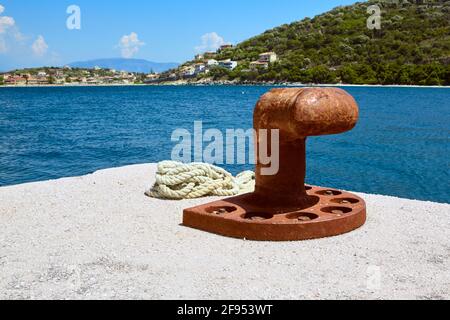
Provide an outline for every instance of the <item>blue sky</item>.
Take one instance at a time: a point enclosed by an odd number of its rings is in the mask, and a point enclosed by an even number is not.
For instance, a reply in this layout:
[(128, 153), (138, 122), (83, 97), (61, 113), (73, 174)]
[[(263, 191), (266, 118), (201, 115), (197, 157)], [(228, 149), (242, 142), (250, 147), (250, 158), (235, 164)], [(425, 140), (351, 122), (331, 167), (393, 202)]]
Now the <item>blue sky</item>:
[[(100, 58), (123, 57), (141, 58), (159, 62), (182, 62), (189, 59), (198, 51), (212, 49), (221, 43), (237, 43), (273, 27), (316, 15), (340, 5), (353, 4), (354, 0), (231, 0), (226, 1), (200, 0), (180, 0), (150, 1), (138, 0), (118, 1), (96, 0), (0, 0), (0, 70), (8, 70), (13, 68), (48, 65), (62, 65), (76, 61)], [(77, 5), (81, 11), (81, 30), (69, 30), (66, 26), (66, 21), (69, 16), (66, 11), (70, 5)]]

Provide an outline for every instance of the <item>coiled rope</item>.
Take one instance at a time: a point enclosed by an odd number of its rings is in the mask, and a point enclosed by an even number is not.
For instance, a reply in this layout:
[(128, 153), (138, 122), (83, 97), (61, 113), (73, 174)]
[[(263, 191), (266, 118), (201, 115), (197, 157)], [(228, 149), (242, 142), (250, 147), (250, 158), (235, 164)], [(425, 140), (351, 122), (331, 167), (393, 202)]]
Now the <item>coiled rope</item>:
[(255, 186), (255, 174), (251, 171), (245, 171), (234, 177), (230, 173), (223, 169), (206, 163), (197, 163), (185, 164), (173, 161), (163, 161), (157, 165), (156, 182), (152, 189), (146, 192), (147, 196), (155, 198), (174, 200), (191, 199), (209, 196), (231, 196), (254, 191)]

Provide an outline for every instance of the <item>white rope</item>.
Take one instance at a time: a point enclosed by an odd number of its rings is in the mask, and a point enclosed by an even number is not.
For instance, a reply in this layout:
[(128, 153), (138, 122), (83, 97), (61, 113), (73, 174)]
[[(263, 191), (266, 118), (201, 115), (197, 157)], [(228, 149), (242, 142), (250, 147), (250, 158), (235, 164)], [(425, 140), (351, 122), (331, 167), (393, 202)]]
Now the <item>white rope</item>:
[(152, 189), (146, 192), (146, 195), (154, 198), (175, 200), (199, 198), (206, 196), (231, 196), (254, 191), (255, 186), (255, 174), (251, 171), (245, 171), (241, 173), (234, 178), (230, 173), (223, 169), (209, 164), (199, 163), (184, 164), (179, 162), (171, 161), (164, 161), (158, 164), (156, 176), (156, 182)]

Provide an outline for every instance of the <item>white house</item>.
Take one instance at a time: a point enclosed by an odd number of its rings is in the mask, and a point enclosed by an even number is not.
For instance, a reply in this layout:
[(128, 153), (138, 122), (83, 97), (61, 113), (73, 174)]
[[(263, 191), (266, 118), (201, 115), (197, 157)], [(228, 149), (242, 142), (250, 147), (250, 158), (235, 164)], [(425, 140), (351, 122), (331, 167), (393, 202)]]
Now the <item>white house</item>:
[(143, 81), (146, 83), (150, 83), (157, 82), (160, 78), (160, 74), (154, 73), (156, 74), (148, 74), (146, 75), (146, 79)]
[(266, 62), (255, 61), (250, 63), (250, 69), (253, 70), (264, 69), (268, 69), (270, 63)]
[(87, 79), (86, 80), (88, 84), (97, 84), (99, 83), (99, 79), (95, 77), (91, 77)]
[(197, 61), (202, 60), (204, 59), (204, 55), (202, 54), (197, 54), (195, 57), (196, 62)]
[(195, 74), (203, 73), (204, 72), (206, 68), (205, 64), (199, 63), (194, 66), (195, 68)]
[(276, 53), (272, 52), (267, 52), (259, 55), (259, 60), (257, 61), (262, 62), (273, 63), (277, 61), (277, 57)]
[(193, 67), (188, 67), (184, 69), (182, 75), (185, 77), (191, 77), (195, 75), (195, 68)]
[(230, 59), (226, 59), (228, 60), (219, 61), (219, 66), (220, 66), (227, 69), (232, 70), (236, 68), (238, 64), (236, 61), (231, 61)]
[(39, 71), (41, 72), (38, 72), (37, 76), (40, 77), (46, 77), (47, 75), (47, 73), (43, 71)]
[(218, 61), (214, 59), (210, 59), (207, 61), (207, 65), (208, 67), (217, 66), (219, 65)]
[(148, 74), (147, 73), (146, 78), (152, 80), (161, 78), (160, 77), (160, 75), (156, 73), (152, 74)]
[(272, 52), (267, 52), (259, 55), (259, 59), (256, 61), (250, 63), (250, 69), (255, 71), (261, 69), (268, 69), (269, 65), (270, 64), (276, 62), (278, 59), (276, 53)]

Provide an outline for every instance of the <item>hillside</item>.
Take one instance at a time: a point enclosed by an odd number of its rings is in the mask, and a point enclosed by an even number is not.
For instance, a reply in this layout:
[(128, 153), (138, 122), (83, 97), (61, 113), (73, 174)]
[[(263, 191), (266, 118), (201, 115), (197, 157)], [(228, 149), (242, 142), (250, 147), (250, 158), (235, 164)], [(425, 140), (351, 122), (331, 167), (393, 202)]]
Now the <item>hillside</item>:
[(105, 69), (109, 69), (122, 70), (130, 72), (144, 73), (157, 72), (163, 72), (173, 68), (175, 68), (179, 65), (176, 63), (163, 63), (153, 62), (141, 59), (134, 59), (114, 58), (109, 59), (99, 59), (87, 61), (76, 62), (69, 64), (70, 67), (79, 68), (84, 68), (91, 69), (97, 67)]
[[(367, 1), (348, 6), (339, 7), (318, 16), (278, 27), (243, 42), (232, 48), (216, 54), (215, 60), (231, 59), (239, 63), (233, 71), (222, 68), (214, 68), (207, 74), (197, 74), (196, 81), (206, 77), (216, 80), (233, 80), (243, 82), (266, 81), (284, 82), (370, 84), (441, 85), (450, 85), (450, 0), (440, 0), (411, 3), (395, 4), (395, 0), (389, 1)], [(278, 62), (272, 63), (267, 69), (249, 70), (250, 62), (258, 59), (259, 54), (273, 50), (278, 56)], [(381, 7), (381, 30), (368, 30), (367, 21), (370, 15), (367, 11), (368, 5), (377, 4)], [(196, 61), (188, 61), (183, 67), (191, 65)]]

